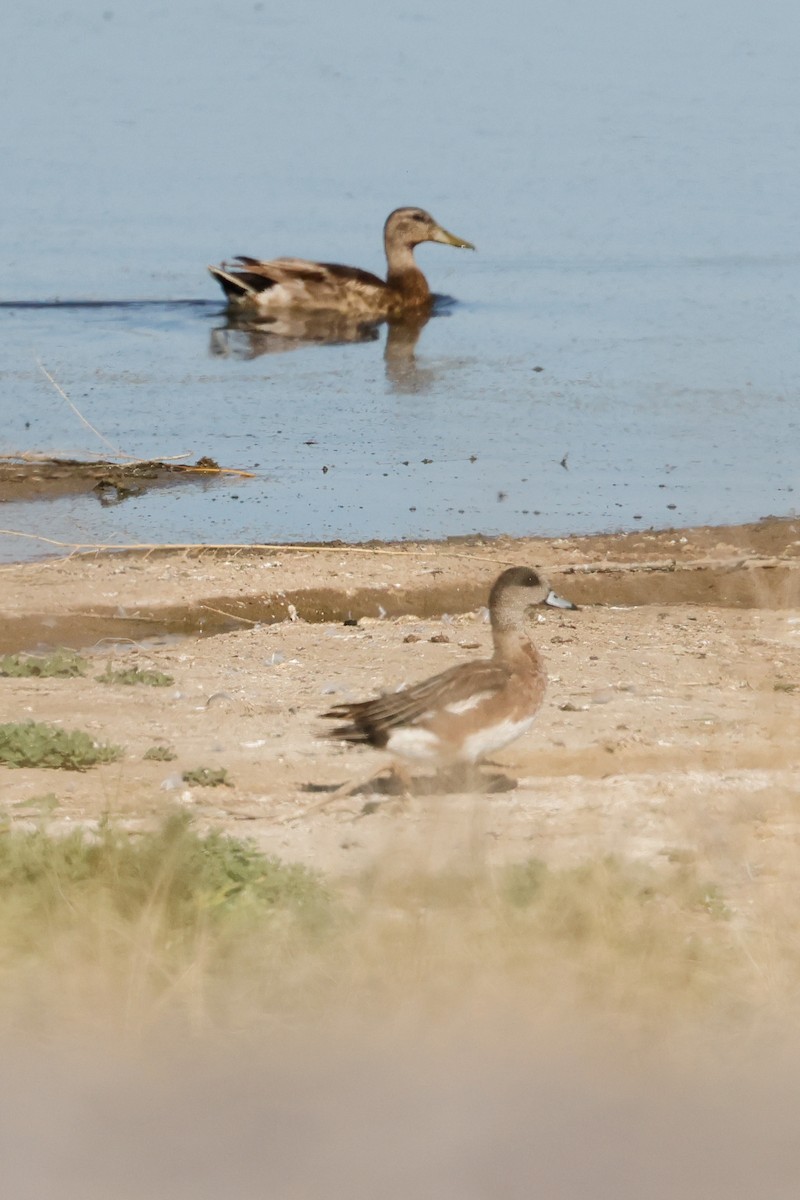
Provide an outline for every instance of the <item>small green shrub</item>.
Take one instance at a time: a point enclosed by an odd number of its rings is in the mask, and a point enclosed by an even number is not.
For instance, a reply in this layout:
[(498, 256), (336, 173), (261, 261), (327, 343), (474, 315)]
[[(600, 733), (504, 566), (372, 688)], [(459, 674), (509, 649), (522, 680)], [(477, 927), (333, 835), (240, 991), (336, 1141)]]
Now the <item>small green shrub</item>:
[(68, 731), (42, 723), (29, 721), (21, 724), (0, 724), (0, 763), (13, 768), (28, 767), (40, 767), (81, 771), (97, 764), (114, 761), (121, 757), (123, 752), (120, 746), (99, 744), (88, 734), (82, 731)]
[(58, 807), (59, 801), (55, 793), (50, 792), (45, 794), (34, 796), (26, 800), (22, 800), (13, 804), (12, 809), (37, 810), (43, 814), (52, 812)]
[(543, 884), (548, 873), (548, 869), (542, 861), (537, 859), (529, 859), (506, 868), (501, 885), (501, 894), (512, 906), (523, 908), (531, 904), (536, 898)]
[[(41, 828), (34, 831), (10, 830), (0, 839), (0, 926), (19, 950), (40, 948), (43, 928), (51, 938), (58, 928), (93, 927), (109, 930), (103, 913), (114, 914), (129, 930), (142, 920), (148, 929), (157, 915), (162, 961), (155, 967), (156, 975), (173, 955), (196, 949), (183, 938), (203, 935), (209, 919), (220, 920), (235, 911), (256, 918), (275, 909), (302, 911), (313, 922), (324, 913), (330, 895), (316, 875), (300, 865), (285, 864), (260, 852), (252, 843), (213, 832), (201, 837), (191, 826), (191, 817), (179, 811), (168, 815), (156, 830), (135, 835), (104, 820), (95, 834), (79, 828), (65, 836), (52, 836)], [(241, 927), (223, 922), (231, 936)], [(121, 936), (122, 945), (129, 945), (130, 932)]]
[(178, 755), (169, 747), (164, 745), (156, 745), (149, 748), (143, 756), (144, 760), (151, 761), (160, 761), (165, 762), (174, 761)]
[(158, 671), (144, 670), (133, 668), (114, 670), (109, 666), (102, 674), (96, 677), (98, 682), (105, 684), (118, 684), (127, 686), (140, 685), (155, 687), (166, 687), (174, 684), (174, 677)]
[(226, 768), (214, 769), (202, 767), (182, 772), (182, 778), (184, 782), (204, 787), (233, 786), (232, 782), (228, 777)]
[[(718, 889), (685, 866), (600, 859), (561, 868), (533, 860), (508, 867), (419, 871), (393, 853), (364, 872), (327, 886), (314, 872), (265, 855), (251, 842), (216, 833), (200, 836), (184, 812), (174, 812), (152, 831), (131, 831), (114, 822), (53, 835), (7, 822), (0, 837), (0, 1029), (53, 1030), (61, 1036), (67, 1022), (94, 1031), (106, 1019), (128, 1031), (221, 1028), (237, 1035), (249, 1028), (290, 1030), (307, 1017), (337, 1030), (339, 1015), (359, 1029), (381, 1014), (396, 1024), (431, 1015), (473, 1031), (476, 1016), (495, 997), (498, 1014), (528, 1014), (545, 1028), (563, 1012), (588, 1023), (625, 1020), (634, 1032), (679, 1029), (682, 1018), (717, 1016), (737, 1023), (763, 1019), (763, 975), (753, 975), (750, 949), (730, 926)], [(796, 1008), (796, 906), (780, 925), (792, 965), (785, 991)]]
[(87, 660), (72, 651), (57, 650), (48, 655), (41, 656), (22, 654), (11, 654), (0, 657), (0, 676), (16, 677), (68, 678), (85, 675), (88, 665)]
[(514, 907), (546, 915), (551, 935), (578, 943), (597, 942), (612, 930), (621, 941), (637, 942), (642, 925), (669, 895), (673, 903), (677, 898), (686, 911), (705, 912), (714, 919), (727, 920), (730, 913), (719, 887), (697, 876), (692, 866), (680, 864), (668, 882), (649, 867), (622, 862), (611, 857), (553, 871), (541, 861), (533, 859), (506, 868), (500, 878), (500, 897)]

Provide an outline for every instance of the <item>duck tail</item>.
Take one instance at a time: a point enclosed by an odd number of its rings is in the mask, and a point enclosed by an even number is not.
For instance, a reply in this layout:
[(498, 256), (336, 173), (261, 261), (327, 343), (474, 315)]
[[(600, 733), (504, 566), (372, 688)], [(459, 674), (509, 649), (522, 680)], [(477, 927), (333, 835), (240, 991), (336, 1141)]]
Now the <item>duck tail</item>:
[(348, 742), (352, 744), (367, 744), (380, 748), (385, 747), (388, 739), (387, 731), (371, 718), (372, 701), (352, 704), (341, 704), (322, 714), (322, 718), (347, 722), (322, 733), (321, 737)]
[(220, 285), (229, 299), (234, 299), (257, 294), (258, 289), (254, 286), (243, 276), (230, 273), (223, 268), (209, 265), (208, 270)]

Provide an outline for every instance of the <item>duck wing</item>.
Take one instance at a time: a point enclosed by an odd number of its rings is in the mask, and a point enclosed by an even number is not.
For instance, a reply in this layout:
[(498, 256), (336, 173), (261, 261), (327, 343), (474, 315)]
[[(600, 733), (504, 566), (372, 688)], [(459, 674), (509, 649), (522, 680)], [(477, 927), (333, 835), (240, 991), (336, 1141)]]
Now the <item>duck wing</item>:
[(479, 660), (472, 662), (459, 664), (429, 679), (405, 689), (368, 701), (341, 704), (323, 714), (323, 718), (348, 722), (331, 730), (326, 736), (355, 743), (368, 743), (380, 747), (385, 745), (392, 730), (402, 726), (424, 725), (438, 710), (454, 715), (467, 711), (490, 700), (507, 685), (511, 673), (508, 667), (494, 660)]
[(245, 256), (237, 256), (233, 263), (208, 268), (231, 300), (254, 298), (276, 307), (290, 307), (340, 310), (351, 302), (373, 303), (387, 292), (387, 284), (377, 276), (361, 269), (333, 263), (318, 263), (302, 259), (286, 257), (264, 261)]

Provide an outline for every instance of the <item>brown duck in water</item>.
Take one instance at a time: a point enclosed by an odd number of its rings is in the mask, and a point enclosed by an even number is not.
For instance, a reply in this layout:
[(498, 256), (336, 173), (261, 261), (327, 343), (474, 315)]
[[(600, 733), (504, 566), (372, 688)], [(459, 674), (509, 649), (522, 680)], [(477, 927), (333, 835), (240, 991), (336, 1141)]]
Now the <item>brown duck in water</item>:
[(413, 248), (426, 240), (474, 250), (472, 244), (446, 231), (425, 210), (406, 206), (391, 213), (384, 224), (384, 240), (388, 269), (386, 280), (361, 269), (330, 263), (319, 263), (293, 258), (281, 258), (265, 262), (241, 255), (232, 263), (208, 268), (223, 288), (232, 310), (256, 315), (290, 310), (339, 312), (350, 317), (388, 317), (423, 309), (431, 304), (431, 293), (426, 279), (414, 261)]

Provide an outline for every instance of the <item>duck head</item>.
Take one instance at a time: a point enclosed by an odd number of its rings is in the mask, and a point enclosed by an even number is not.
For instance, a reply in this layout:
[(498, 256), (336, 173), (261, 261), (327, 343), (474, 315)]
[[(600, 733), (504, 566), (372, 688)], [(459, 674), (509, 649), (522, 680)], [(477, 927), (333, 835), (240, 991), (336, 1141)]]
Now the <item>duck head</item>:
[(517, 621), (531, 609), (539, 605), (546, 605), (566, 609), (577, 610), (578, 606), (557, 594), (551, 587), (547, 580), (532, 568), (514, 567), (506, 570), (496, 580), (492, 588), (489, 600), (489, 609), (493, 620), (505, 624)]
[(423, 242), (430, 241), (473, 250), (476, 246), (442, 228), (427, 211), (414, 207), (402, 207), (393, 211), (386, 220), (384, 234), (387, 249), (391, 246), (405, 246), (411, 248)]

